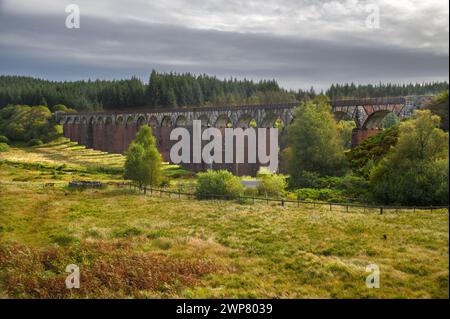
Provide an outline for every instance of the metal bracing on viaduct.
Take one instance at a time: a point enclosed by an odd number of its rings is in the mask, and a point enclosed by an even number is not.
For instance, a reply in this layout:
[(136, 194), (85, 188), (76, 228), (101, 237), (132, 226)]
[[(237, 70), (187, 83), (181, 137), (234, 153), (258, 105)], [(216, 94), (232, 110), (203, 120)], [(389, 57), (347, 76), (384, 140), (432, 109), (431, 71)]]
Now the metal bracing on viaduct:
[[(140, 126), (146, 124), (152, 127), (160, 151), (167, 162), (170, 149), (170, 131), (175, 127), (191, 127), (195, 119), (201, 121), (203, 127), (215, 127), (219, 128), (232, 127), (247, 128), (251, 125), (261, 128), (273, 127), (276, 121), (282, 121), (285, 126), (290, 124), (294, 117), (294, 109), (299, 103), (284, 103), (286, 104), (208, 107), (196, 107), (172, 109), (149, 109), (144, 111), (128, 112), (56, 113), (56, 119), (64, 128), (64, 135), (72, 140), (88, 147), (112, 153), (124, 153), (128, 146), (134, 138)], [(364, 139), (377, 133), (380, 122), (389, 113), (394, 113), (401, 119), (409, 117), (415, 109), (420, 108), (424, 101), (430, 98), (429, 96), (409, 96), (405, 97), (398, 97), (340, 100), (331, 101), (332, 111), (337, 120), (348, 119), (354, 119), (357, 128), (353, 132), (353, 145), (357, 145)]]

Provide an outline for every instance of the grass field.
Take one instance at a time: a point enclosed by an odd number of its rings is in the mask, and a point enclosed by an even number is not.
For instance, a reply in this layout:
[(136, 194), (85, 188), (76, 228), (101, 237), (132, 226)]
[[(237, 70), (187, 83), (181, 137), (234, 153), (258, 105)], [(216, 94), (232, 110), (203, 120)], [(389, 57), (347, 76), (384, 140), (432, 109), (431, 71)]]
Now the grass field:
[[(70, 191), (66, 185), (72, 179), (115, 181), (121, 180), (122, 156), (87, 150), (75, 144), (62, 140), (54, 144), (31, 148), (14, 147), (8, 152), (0, 153), (0, 297), (64, 298), (103, 297), (166, 298), (171, 297), (206, 298), (448, 298), (449, 279), (448, 238), (448, 211), (390, 212), (382, 215), (355, 209), (349, 212), (309, 207), (299, 208), (217, 201), (200, 201), (143, 195), (135, 191), (111, 186), (99, 190)], [(80, 266), (81, 288), (69, 290), (65, 288), (65, 268), (69, 263)], [(380, 267), (381, 288), (369, 289), (365, 284), (368, 264), (376, 264)], [(178, 176), (179, 168), (166, 166), (165, 176)], [(44, 183), (55, 183), (54, 187), (44, 187)]]

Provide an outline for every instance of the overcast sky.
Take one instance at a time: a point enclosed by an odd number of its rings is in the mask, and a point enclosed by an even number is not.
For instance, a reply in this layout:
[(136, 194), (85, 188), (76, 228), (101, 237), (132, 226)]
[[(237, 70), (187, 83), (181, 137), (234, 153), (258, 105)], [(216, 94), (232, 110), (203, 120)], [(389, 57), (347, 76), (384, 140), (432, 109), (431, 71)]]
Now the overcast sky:
[[(449, 6), (447, 0), (422, 1), (418, 0), (329, 1), (297, 0), (169, 0), (163, 1), (125, 0), (42, 0), (38, 1), (20, 0), (0, 0), (0, 74), (21, 74), (56, 80), (125, 78), (136, 75), (147, 81), (151, 70), (202, 73), (224, 77), (259, 79), (275, 79), (286, 88), (325, 88), (332, 83), (343, 82), (367, 83), (448, 80), (449, 36)], [(66, 29), (66, 6), (73, 3), (80, 7), (80, 29)], [(379, 28), (376, 24), (377, 10), (379, 10)]]

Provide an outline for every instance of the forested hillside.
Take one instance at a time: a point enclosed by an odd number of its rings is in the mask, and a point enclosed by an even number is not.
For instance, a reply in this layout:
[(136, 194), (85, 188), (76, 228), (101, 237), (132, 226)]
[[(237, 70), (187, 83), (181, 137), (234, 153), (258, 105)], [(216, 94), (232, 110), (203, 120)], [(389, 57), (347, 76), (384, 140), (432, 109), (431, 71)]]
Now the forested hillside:
[[(257, 82), (238, 79), (220, 80), (215, 77), (204, 75), (195, 76), (191, 74), (159, 73), (153, 71), (148, 85), (135, 77), (130, 79), (109, 81), (101, 80), (90, 81), (56, 82), (27, 77), (13, 76), (0, 76), (0, 108), (10, 104), (41, 105), (52, 106), (56, 104), (62, 104), (76, 109), (89, 111), (93, 110), (125, 108), (145, 106), (161, 107), (218, 105), (255, 104), (287, 102), (296, 101), (297, 97), (293, 92), (289, 92), (281, 88), (275, 80)], [(309, 95), (307, 91), (302, 95)]]
[(448, 82), (434, 82), (430, 83), (419, 83), (401, 84), (381, 83), (377, 85), (367, 84), (369, 85), (355, 85), (354, 83), (348, 84), (334, 84), (326, 91), (326, 95), (333, 99), (344, 98), (361, 98), (378, 97), (397, 96), (420, 95), (434, 95), (442, 92), (448, 90), (449, 86)]
[[(115, 80), (51, 81), (29, 77), (17, 76), (0, 76), (0, 109), (9, 104), (30, 105), (42, 105), (51, 107), (58, 104), (62, 104), (80, 111), (90, 111), (106, 109), (120, 109), (146, 106), (157, 107), (174, 107), (193, 106), (259, 104), (294, 102), (316, 97), (315, 89), (293, 91), (284, 89), (274, 80), (262, 80), (258, 82), (250, 80), (225, 79), (221, 80), (214, 76), (172, 73), (159, 73), (153, 70), (147, 84), (137, 78)], [(422, 94), (436, 94), (449, 89), (447, 81), (432, 83), (400, 85), (393, 84), (363, 85), (346, 84), (342, 85), (334, 84), (325, 93), (331, 98), (344, 98), (394, 96)]]

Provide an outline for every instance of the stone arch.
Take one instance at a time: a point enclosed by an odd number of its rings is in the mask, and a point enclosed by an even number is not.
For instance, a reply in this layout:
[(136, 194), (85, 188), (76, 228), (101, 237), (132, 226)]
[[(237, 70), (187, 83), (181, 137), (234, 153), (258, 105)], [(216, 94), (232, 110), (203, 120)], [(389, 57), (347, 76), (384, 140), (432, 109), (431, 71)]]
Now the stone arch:
[(205, 114), (201, 114), (198, 118), (198, 120), (202, 121), (201, 122), (201, 126), (203, 127), (207, 127), (211, 125), (209, 117)]
[(281, 116), (275, 113), (268, 113), (261, 122), (260, 127), (265, 128), (270, 128), (275, 127), (275, 123), (279, 120), (281, 120)]
[(146, 122), (146, 119), (144, 115), (139, 115), (136, 122), (137, 122), (137, 126), (139, 127), (145, 124), (146, 124), (147, 120)]
[(367, 117), (362, 126), (363, 129), (378, 129), (381, 122), (389, 113), (393, 113), (392, 111), (388, 110), (380, 110), (375, 112), (374, 112)]
[(148, 121), (149, 126), (153, 127), (157, 127), (159, 125), (158, 120), (156, 116), (151, 116)]
[(105, 120), (105, 125), (111, 125), (113, 121), (112, 117), (111, 116), (107, 116)]
[(105, 122), (103, 117), (99, 116), (101, 117), (98, 117), (96, 123), (97, 121), (97, 125), (103, 126)]
[(163, 117), (161, 122), (161, 126), (164, 127), (171, 127), (173, 124), (172, 119), (171, 117), (166, 115), (166, 116)]
[(133, 116), (128, 116), (126, 119), (126, 123), (125, 121), (126, 126), (132, 125), (134, 121), (134, 120)]
[(341, 111), (337, 111), (332, 113), (337, 123), (343, 120), (347, 121), (348, 120), (352, 120), (353, 118), (349, 113)]
[(220, 115), (219, 115), (216, 121), (214, 126), (218, 128), (222, 128), (231, 127), (233, 126), (233, 124), (230, 118), (227, 114), (222, 114)]
[(183, 127), (187, 126), (187, 124), (188, 120), (187, 120), (186, 116), (182, 115), (179, 115), (176, 120), (175, 122), (175, 126), (178, 127)]
[(67, 124), (69, 120), (69, 118), (65, 116), (62, 116), (58, 118), (58, 123), (61, 125)]
[(252, 121), (255, 121), (254, 117), (251, 115), (247, 113), (246, 114), (242, 114), (237, 121), (236, 127), (246, 129), (244, 128), (249, 128)]
[(124, 117), (122, 116), (117, 116), (115, 122), (116, 125), (120, 125), (124, 124)]

